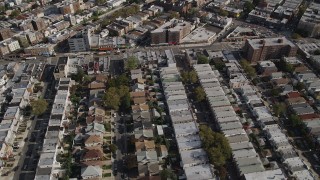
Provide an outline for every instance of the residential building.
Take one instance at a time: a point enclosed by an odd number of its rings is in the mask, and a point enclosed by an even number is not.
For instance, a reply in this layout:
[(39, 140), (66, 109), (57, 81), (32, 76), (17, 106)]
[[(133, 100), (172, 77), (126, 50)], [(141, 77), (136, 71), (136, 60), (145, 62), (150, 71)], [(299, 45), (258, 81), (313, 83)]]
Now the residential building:
[(161, 26), (151, 32), (151, 44), (179, 44), (183, 38), (191, 32), (191, 25), (189, 22), (175, 19), (171, 19), (171, 20), (167, 22)]
[(307, 32), (310, 37), (319, 37), (320, 35), (320, 15), (318, 12), (320, 8), (320, 4), (315, 2), (313, 2), (309, 4), (309, 6), (304, 13), (299, 22), (298, 27), (300, 29), (302, 29)]
[(291, 57), (296, 55), (298, 48), (290, 41), (284, 37), (279, 37), (281, 38), (276, 38), (254, 39), (247, 39), (245, 45), (243, 49), (246, 54), (248, 60), (252, 63), (257, 63), (255, 62), (271, 59), (278, 59), (282, 57), (283, 56), (287, 56)]

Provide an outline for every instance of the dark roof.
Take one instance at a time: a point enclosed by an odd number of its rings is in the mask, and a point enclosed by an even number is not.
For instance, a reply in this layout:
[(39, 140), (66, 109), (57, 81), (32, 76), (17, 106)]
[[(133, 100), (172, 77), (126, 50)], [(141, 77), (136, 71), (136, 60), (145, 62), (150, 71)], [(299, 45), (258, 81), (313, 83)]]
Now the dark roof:
[(51, 115), (50, 119), (60, 119), (61, 120), (63, 115), (61, 114), (54, 114), (56, 115)]
[(64, 64), (67, 64), (68, 57), (61, 57), (58, 59), (57, 66)]
[(49, 126), (47, 130), (50, 131), (60, 131), (60, 126)]

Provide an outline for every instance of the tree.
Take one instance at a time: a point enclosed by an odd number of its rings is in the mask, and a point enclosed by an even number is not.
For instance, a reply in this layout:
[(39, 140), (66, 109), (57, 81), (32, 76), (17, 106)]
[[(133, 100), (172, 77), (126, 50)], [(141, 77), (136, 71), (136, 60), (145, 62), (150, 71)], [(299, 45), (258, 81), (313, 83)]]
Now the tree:
[(273, 110), (276, 116), (279, 117), (279, 115), (284, 114), (286, 110), (286, 105), (283, 103), (275, 103), (277, 104), (273, 105)]
[(215, 61), (214, 64), (215, 68), (220, 71), (222, 71), (224, 69), (225, 65), (225, 63), (223, 61), (219, 60), (220, 61)]
[(170, 19), (174, 19), (175, 17), (175, 19), (180, 18), (180, 14), (178, 12), (174, 11), (170, 11), (169, 13), (170, 13), (169, 17)]
[(314, 51), (314, 55), (320, 55), (320, 49), (318, 49)]
[(198, 54), (197, 56), (198, 60), (198, 64), (208, 64), (209, 62), (208, 56), (207, 58), (206, 56), (202, 54)]
[(11, 18), (14, 18), (20, 15), (21, 12), (18, 10), (13, 10), (10, 15)]
[(115, 153), (117, 151), (118, 147), (114, 144), (110, 144), (109, 147), (110, 151), (113, 153)]
[(173, 173), (171, 169), (166, 168), (164, 169), (160, 172), (160, 174), (161, 180), (169, 180), (167, 179), (173, 180), (177, 180), (177, 178), (175, 174), (176, 173)]
[(121, 99), (121, 103), (120, 107), (122, 111), (130, 111), (131, 105), (131, 101), (130, 94), (128, 93), (124, 95)]
[(273, 88), (272, 90), (271, 88), (271, 92), (272, 96), (277, 97), (280, 95), (280, 89), (276, 88)]
[(303, 123), (299, 116), (294, 114), (291, 114), (289, 117), (289, 119), (291, 122), (293, 126), (294, 127), (298, 127), (302, 125)]
[(116, 110), (118, 110), (120, 103), (120, 96), (118, 94), (118, 89), (114, 87), (110, 87), (112, 88), (109, 88), (106, 92), (104, 96), (104, 105), (108, 108)]
[(255, 7), (254, 4), (248, 1), (247, 1), (244, 3), (243, 10), (246, 15), (250, 13)]
[(229, 14), (226, 10), (220, 9), (219, 14), (219, 15), (224, 16), (228, 16)]
[(82, 68), (78, 68), (77, 71), (77, 73), (71, 75), (71, 79), (74, 80), (79, 83), (82, 83), (83, 79), (85, 75), (85, 74)]
[(231, 159), (232, 151), (228, 142), (228, 141), (224, 135), (220, 133), (214, 132), (211, 129), (211, 128), (205, 125), (200, 125), (200, 130), (199, 134), (203, 143), (203, 147), (206, 152), (207, 152), (209, 159), (210, 163), (214, 165), (215, 167), (219, 168), (225, 165), (227, 159)]
[(102, 5), (106, 3), (106, 0), (97, 0), (95, 1), (97, 5)]
[(292, 39), (298, 39), (302, 38), (300, 34), (296, 33), (293, 33), (292, 35)]
[(197, 82), (198, 78), (197, 74), (195, 70), (193, 70), (189, 72), (189, 82), (193, 84)]
[(295, 85), (295, 89), (299, 90), (297, 91), (303, 91), (301, 90), (305, 89), (305, 87), (304, 83), (300, 82), (299, 82)]
[(0, 6), (0, 12), (4, 12), (6, 9), (6, 7), (4, 6)]
[(205, 100), (206, 96), (204, 89), (201, 87), (196, 87), (194, 90), (195, 98), (197, 102), (201, 102), (201, 101)]
[(32, 110), (32, 114), (36, 116), (42, 115), (47, 109), (48, 105), (47, 101), (43, 99), (37, 99), (39, 100), (32, 101), (31, 104)]
[(242, 67), (248, 76), (252, 78), (256, 77), (256, 72), (255, 70), (250, 64), (247, 60), (241, 60), (240, 64), (241, 64)]
[(183, 83), (187, 84), (188, 83), (196, 83), (198, 78), (197, 75), (197, 73), (193, 70), (191, 71), (183, 71), (181, 74), (181, 78)]
[(292, 73), (293, 73), (294, 69), (293, 65), (288, 63), (283, 59), (281, 59), (281, 60), (275, 63), (278, 69), (285, 72)]
[(126, 62), (125, 63), (125, 69), (130, 70), (136, 69), (137, 68), (139, 64), (139, 60), (135, 57), (133, 56), (129, 56), (131, 57), (128, 57)]

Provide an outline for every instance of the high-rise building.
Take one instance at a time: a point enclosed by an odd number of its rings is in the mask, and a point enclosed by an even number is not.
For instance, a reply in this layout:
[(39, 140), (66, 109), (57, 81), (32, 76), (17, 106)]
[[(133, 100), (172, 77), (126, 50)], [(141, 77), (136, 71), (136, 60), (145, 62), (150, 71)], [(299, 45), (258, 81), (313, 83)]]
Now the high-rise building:
[(151, 33), (151, 44), (162, 44), (166, 43), (173, 44), (179, 44), (182, 39), (183, 38), (191, 32), (191, 24), (188, 22), (180, 20), (174, 19), (172, 19), (153, 31)]
[(245, 45), (243, 49), (246, 54), (246, 57), (248, 61), (253, 62), (261, 61), (271, 59), (278, 59), (284, 56), (288, 57), (295, 56), (297, 52), (298, 48), (290, 41), (284, 37), (278, 37), (280, 38), (276, 38), (254, 39), (250, 39), (246, 40)]

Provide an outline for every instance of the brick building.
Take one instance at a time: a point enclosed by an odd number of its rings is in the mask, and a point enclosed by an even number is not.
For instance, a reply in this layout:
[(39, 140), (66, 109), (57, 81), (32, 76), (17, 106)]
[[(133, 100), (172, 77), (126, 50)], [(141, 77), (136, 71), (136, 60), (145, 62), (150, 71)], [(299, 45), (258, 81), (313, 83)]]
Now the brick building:
[(261, 61), (271, 59), (278, 59), (284, 56), (289, 57), (295, 56), (297, 52), (298, 48), (290, 41), (284, 37), (279, 37), (281, 38), (276, 38), (254, 39), (250, 39), (246, 40), (243, 50), (246, 55), (246, 58), (252, 63), (256, 63), (254, 62)]

